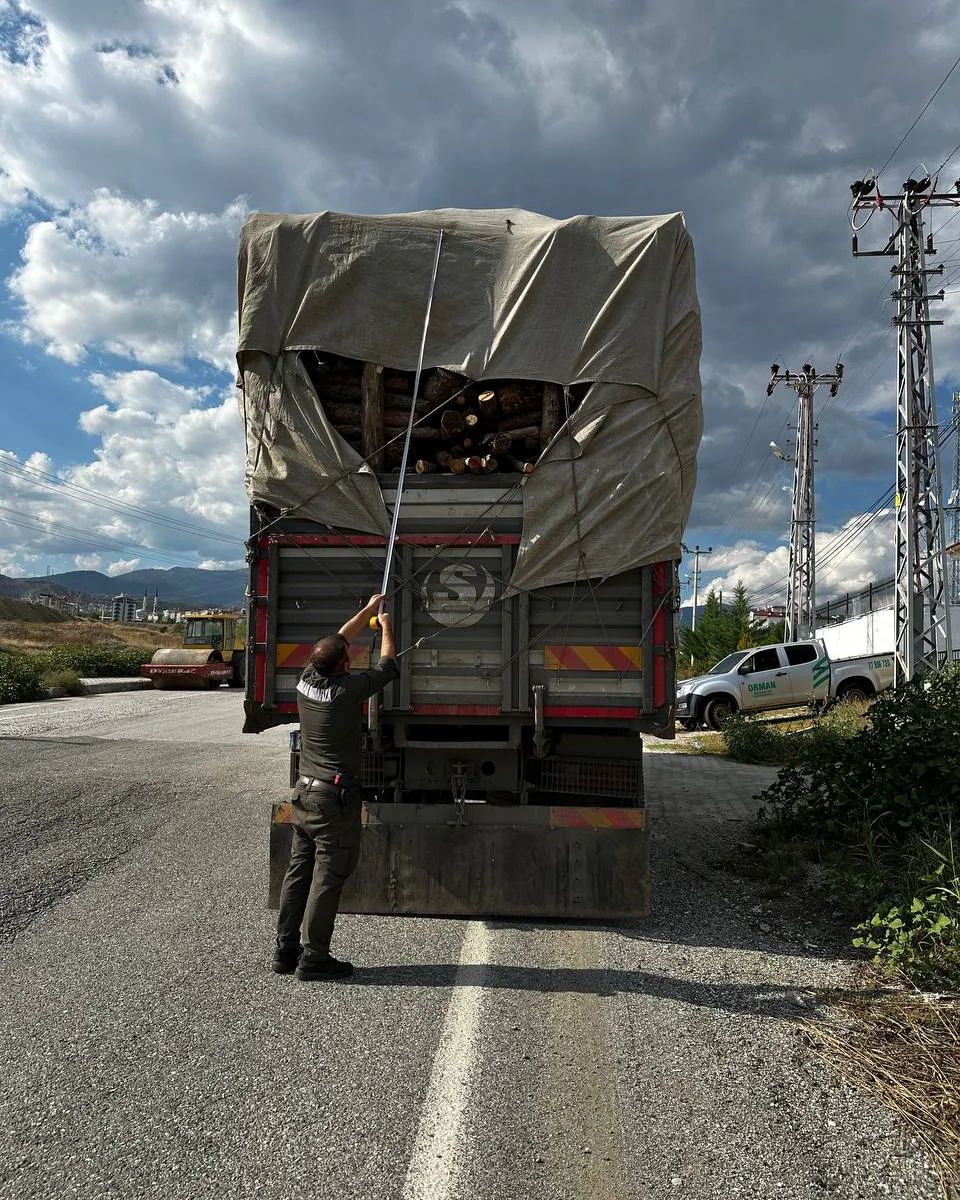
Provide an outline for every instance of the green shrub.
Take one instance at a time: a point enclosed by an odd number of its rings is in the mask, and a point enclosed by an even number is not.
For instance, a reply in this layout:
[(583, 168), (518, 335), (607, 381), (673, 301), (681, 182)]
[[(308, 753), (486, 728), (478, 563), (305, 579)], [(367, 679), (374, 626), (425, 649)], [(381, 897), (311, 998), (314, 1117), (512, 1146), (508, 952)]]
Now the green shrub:
[(776, 765), (785, 765), (818, 758), (831, 751), (835, 747), (860, 733), (865, 726), (865, 705), (845, 702), (834, 706), (826, 712), (815, 717), (808, 728), (788, 729), (748, 715), (739, 714), (731, 718), (724, 724), (723, 733), (729, 756), (740, 761)]
[(40, 671), (30, 657), (0, 652), (0, 704), (22, 702), (41, 699), (44, 695), (40, 679)]
[(59, 670), (73, 670), (81, 677), (92, 678), (132, 676), (139, 675), (141, 665), (150, 661), (154, 650), (123, 647), (64, 645), (51, 648), (36, 657), (43, 669), (54, 671)]
[(62, 688), (70, 695), (79, 695), (83, 693), (80, 678), (76, 671), (69, 669), (52, 670), (48, 669), (42, 673), (41, 682), (44, 688)]
[(914, 832), (938, 827), (944, 817), (960, 818), (960, 671), (951, 670), (904, 685), (897, 693), (881, 696), (870, 708), (868, 724), (855, 736), (842, 736), (836, 727), (812, 738), (795, 761), (785, 767), (763, 797), (769, 815), (784, 829), (815, 837), (842, 838), (842, 831), (859, 829), (863, 821), (879, 821), (883, 837), (901, 842)]
[(746, 715), (739, 714), (730, 718), (724, 723), (722, 734), (730, 757), (742, 762), (772, 764), (783, 764), (794, 759), (794, 749), (792, 743), (793, 735), (785, 734), (769, 723)]
[(797, 757), (781, 770), (776, 781), (763, 795), (768, 835), (799, 839), (825, 862), (835, 903), (857, 920), (855, 945), (873, 952), (875, 962), (889, 973), (901, 973), (920, 985), (960, 988), (960, 883), (953, 831), (960, 817), (960, 670), (952, 669), (914, 681), (874, 702), (864, 727), (856, 731), (856, 716), (839, 708), (797, 741)]

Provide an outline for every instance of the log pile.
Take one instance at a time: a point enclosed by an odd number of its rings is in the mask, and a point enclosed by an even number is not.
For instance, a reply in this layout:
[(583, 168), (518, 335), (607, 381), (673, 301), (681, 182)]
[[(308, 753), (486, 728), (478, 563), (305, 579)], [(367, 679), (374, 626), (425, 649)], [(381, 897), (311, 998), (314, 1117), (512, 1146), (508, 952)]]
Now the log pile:
[[(475, 382), (440, 367), (422, 372), (407, 470), (417, 474), (531, 474), (539, 455), (566, 419), (563, 390), (558, 384), (524, 380), (491, 380)], [(398, 472), (412, 399), (413, 373), (312, 351), (303, 353), (303, 360), (330, 424), (379, 473)], [(572, 412), (585, 394), (587, 384), (573, 386), (568, 402)]]

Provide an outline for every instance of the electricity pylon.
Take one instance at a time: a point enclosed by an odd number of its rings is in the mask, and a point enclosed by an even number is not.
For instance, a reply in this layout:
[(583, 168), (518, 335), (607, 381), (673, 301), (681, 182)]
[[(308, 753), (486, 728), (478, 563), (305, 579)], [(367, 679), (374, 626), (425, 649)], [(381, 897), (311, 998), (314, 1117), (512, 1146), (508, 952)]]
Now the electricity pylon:
[(954, 440), (954, 459), (951, 491), (944, 512), (950, 519), (950, 528), (947, 536), (950, 540), (952, 555), (949, 567), (949, 602), (954, 605), (960, 605), (960, 531), (960, 391), (953, 391), (953, 400), (952, 425)]
[[(898, 346), (895, 497), (896, 514), (894, 687), (899, 686), (922, 671), (938, 671), (951, 656), (952, 642), (945, 579), (943, 513), (935, 387), (930, 328), (943, 322), (929, 318), (929, 302), (943, 299), (944, 292), (928, 295), (928, 277), (943, 274), (943, 266), (927, 268), (926, 255), (934, 256), (933, 234), (925, 234), (924, 212), (939, 207), (960, 208), (960, 180), (951, 192), (937, 191), (937, 178), (906, 179), (901, 192), (882, 194), (873, 176), (852, 183), (851, 218), (854, 256), (885, 256), (897, 259), (891, 268)], [(882, 249), (860, 251), (857, 235), (874, 213), (884, 208), (893, 218), (893, 229)]]
[(833, 373), (820, 375), (812, 364), (805, 363), (799, 373), (780, 370), (779, 364), (773, 364), (766, 394), (771, 395), (777, 384), (783, 382), (797, 392), (796, 430), (796, 450), (793, 461), (794, 468), (790, 533), (790, 551), (786, 613), (786, 640), (791, 641), (814, 637), (816, 621), (816, 579), (814, 457), (816, 429), (813, 412), (813, 396), (820, 385), (829, 385), (831, 397), (836, 395), (843, 377), (843, 365), (838, 362)]

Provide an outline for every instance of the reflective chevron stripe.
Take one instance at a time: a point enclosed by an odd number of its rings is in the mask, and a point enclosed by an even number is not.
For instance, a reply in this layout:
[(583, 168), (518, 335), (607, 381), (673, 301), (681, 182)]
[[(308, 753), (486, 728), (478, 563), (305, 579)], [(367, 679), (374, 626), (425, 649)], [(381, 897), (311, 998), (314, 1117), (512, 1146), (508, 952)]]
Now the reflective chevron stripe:
[(642, 672), (642, 649), (635, 645), (554, 645), (544, 645), (544, 667), (548, 670), (592, 671), (627, 673)]
[[(307, 665), (314, 642), (305, 643), (281, 643), (277, 645), (276, 666), (286, 669), (302, 669)], [(369, 666), (369, 647), (350, 646), (351, 666), (358, 669), (363, 669)]]
[(562, 806), (550, 808), (549, 828), (567, 828), (571, 827), (605, 829), (645, 829), (645, 810), (640, 808), (590, 807)]

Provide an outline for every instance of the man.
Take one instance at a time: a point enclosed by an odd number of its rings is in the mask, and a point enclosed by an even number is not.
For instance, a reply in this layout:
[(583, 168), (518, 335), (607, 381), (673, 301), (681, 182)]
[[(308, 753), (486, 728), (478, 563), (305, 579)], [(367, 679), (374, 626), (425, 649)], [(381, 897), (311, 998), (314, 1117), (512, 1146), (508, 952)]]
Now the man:
[(338, 634), (321, 639), (314, 646), (296, 690), (300, 723), (300, 773), (292, 808), (293, 840), (289, 865), (282, 885), (273, 970), (305, 981), (341, 979), (353, 974), (352, 964), (332, 957), (329, 947), (343, 886), (358, 862), (361, 834), (361, 805), (359, 788), (363, 720), (362, 705), (399, 676), (391, 620), (385, 612), (379, 618), (382, 633), (381, 654), (377, 667), (360, 673), (350, 671), (349, 645), (358, 638), (380, 606), (383, 596), (373, 595), (367, 605), (341, 627)]

